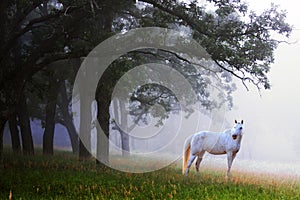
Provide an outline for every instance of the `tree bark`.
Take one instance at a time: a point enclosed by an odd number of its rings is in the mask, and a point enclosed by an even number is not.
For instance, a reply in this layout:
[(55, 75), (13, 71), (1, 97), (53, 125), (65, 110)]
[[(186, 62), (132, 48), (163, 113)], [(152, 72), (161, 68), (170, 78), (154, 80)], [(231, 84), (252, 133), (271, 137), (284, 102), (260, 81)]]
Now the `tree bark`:
[[(104, 101), (100, 102), (97, 98), (97, 111), (98, 109), (97, 118), (99, 123), (97, 123), (97, 162), (99, 165), (99, 161), (104, 164), (108, 165), (109, 163), (109, 125), (110, 123), (109, 104), (105, 106), (106, 105), (99, 105)], [(100, 133), (100, 129), (99, 125), (100, 125), (103, 132), (104, 133)]]
[(21, 147), (19, 133), (17, 118), (17, 117), (16, 113), (14, 113), (9, 116), (9, 126), (10, 130), (11, 138), (13, 153), (18, 154), (21, 152)]
[[(79, 158), (80, 160), (84, 160), (90, 158), (91, 156), (91, 114), (90, 110), (80, 109), (80, 128), (79, 135), (80, 133), (79, 148)], [(88, 102), (85, 102), (84, 99), (81, 103), (80, 101), (80, 107), (83, 108), (89, 107), (90, 109), (90, 106), (85, 106), (81, 104), (92, 105)]]
[(120, 134), (121, 134), (122, 146), (122, 155), (124, 156), (128, 156), (130, 155), (130, 151), (128, 129), (128, 123), (126, 111), (125, 104), (125, 102), (121, 101), (120, 104), (121, 120), (122, 127), (126, 127), (125, 131), (121, 131)]
[(71, 144), (73, 153), (75, 154), (78, 153), (79, 149), (79, 142), (77, 133), (73, 121), (72, 116), (69, 112), (69, 103), (67, 95), (65, 83), (62, 83), (60, 93), (60, 97), (62, 98), (59, 98), (58, 105), (59, 106), (62, 113), (63, 118), (64, 122), (62, 125), (64, 125), (66, 128), (67, 129)]
[(56, 105), (59, 88), (59, 85), (60, 87), (62, 81), (58, 79), (58, 80), (54, 78), (50, 78), (50, 87), (48, 93), (48, 98), (46, 106), (46, 111), (45, 128), (43, 138), (43, 154), (53, 155), (54, 133), (55, 129), (55, 121)]
[(22, 93), (18, 107), (19, 114), (19, 118), (21, 133), (22, 142), (23, 154), (27, 155), (28, 154), (33, 155), (34, 153), (34, 148), (32, 135), (30, 121), (27, 108), (26, 97)]
[(8, 120), (5, 116), (1, 115), (3, 114), (1, 112), (0, 131), (0, 166), (4, 165), (3, 164), (3, 136), (5, 125)]
[(121, 138), (121, 144), (122, 152), (122, 156), (129, 156), (130, 154), (130, 147), (128, 131), (129, 131), (128, 125), (127, 114), (125, 106), (125, 102), (121, 100), (118, 100), (119, 104), (118, 106), (116, 99), (115, 101), (114, 99), (114, 105), (115, 117), (121, 119), (117, 121), (120, 121), (121, 125), (121, 127), (119, 127), (117, 123), (114, 124), (115, 128), (114, 129), (118, 130), (120, 134)]

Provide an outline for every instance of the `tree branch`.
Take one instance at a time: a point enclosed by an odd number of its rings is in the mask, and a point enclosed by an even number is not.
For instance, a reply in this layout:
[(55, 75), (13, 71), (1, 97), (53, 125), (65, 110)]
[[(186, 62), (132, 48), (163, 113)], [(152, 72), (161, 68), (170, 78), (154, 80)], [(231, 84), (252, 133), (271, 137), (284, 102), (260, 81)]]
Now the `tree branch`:
[(225, 71), (229, 72), (231, 74), (242, 81), (243, 84), (247, 90), (248, 91), (249, 91), (248, 87), (245, 83), (245, 80), (251, 79), (244, 76), (245, 77), (242, 77), (237, 74), (232, 70), (230, 70), (225, 67), (218, 62), (220, 61), (214, 60), (214, 61), (219, 67)]
[(175, 11), (169, 7), (168, 8), (164, 6), (156, 0), (139, 0), (146, 3), (151, 4), (155, 7), (156, 7), (161, 10), (173, 16), (175, 16), (184, 21), (190, 26), (194, 29), (196, 30), (200, 33), (206, 36), (211, 37), (211, 34), (209, 34), (207, 29), (205, 29), (205, 26), (201, 26), (200, 22), (198, 20), (198, 23), (194, 22), (194, 21), (187, 13), (183, 12), (180, 13)]
[(9, 35), (11, 35), (9, 39), (7, 41), (2, 47), (1, 49), (1, 53), (0, 60), (2, 60), (10, 51), (10, 50), (14, 45), (18, 38), (34, 28), (36, 27), (34, 27), (36, 24), (44, 22), (50, 19), (54, 19), (64, 15), (64, 14), (67, 10), (69, 14), (70, 13), (73, 12), (83, 7), (83, 5), (81, 6), (74, 7), (76, 6), (74, 6), (71, 8), (68, 7), (62, 10), (60, 10), (54, 13), (37, 18), (35, 18), (29, 21), (24, 28), (21, 28), (18, 30), (15, 29), (14, 32), (10, 32)]
[[(221, 80), (221, 79), (218, 75), (216, 71), (205, 66), (200, 64), (200, 63), (193, 62), (181, 56), (175, 52), (170, 51), (163, 49), (159, 49), (159, 50), (173, 55), (178, 59), (182, 61), (191, 65), (199, 66), (200, 67), (206, 70), (207, 71), (211, 72), (212, 74), (216, 76), (217, 79)], [(148, 54), (152, 55), (156, 57), (160, 56), (162, 59), (166, 59), (164, 57), (150, 51), (135, 50), (134, 52), (146, 54)]]

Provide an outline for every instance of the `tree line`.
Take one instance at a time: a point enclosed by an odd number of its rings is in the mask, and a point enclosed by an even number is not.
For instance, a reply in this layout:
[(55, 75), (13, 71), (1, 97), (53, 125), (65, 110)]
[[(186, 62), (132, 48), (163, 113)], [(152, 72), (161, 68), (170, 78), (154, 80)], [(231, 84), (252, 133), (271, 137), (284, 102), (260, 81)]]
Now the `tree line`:
[[(73, 114), (70, 110), (74, 80), (82, 61), (95, 46), (115, 34), (142, 27), (158, 27), (188, 31), (197, 42), (210, 54), (215, 67), (209, 69), (205, 69), (200, 73), (195, 70), (193, 61), (188, 60), (173, 52), (160, 49), (139, 49), (122, 56), (111, 64), (100, 79), (95, 96), (97, 103), (97, 119), (107, 137), (109, 136), (110, 127), (113, 121), (110, 115), (110, 106), (114, 104), (123, 110), (124, 105), (113, 103), (111, 97), (113, 88), (122, 75), (143, 62), (171, 63), (172, 67), (180, 72), (190, 82), (198, 96), (198, 100), (209, 110), (216, 106), (207, 90), (210, 76), (214, 75), (220, 77), (220, 87), (226, 95), (225, 102), (232, 106), (231, 92), (235, 89), (233, 78), (240, 80), (247, 88), (249, 84), (255, 85), (258, 89), (269, 89), (270, 85), (267, 75), (274, 60), (273, 52), (281, 41), (276, 39), (276, 34), (288, 37), (292, 30), (291, 26), (285, 22), (286, 13), (277, 6), (271, 4), (270, 8), (259, 14), (249, 10), (247, 3), (239, 0), (208, 0), (204, 3), (167, 0), (51, 0), (23, 0), (19, 1), (4, 0), (0, 1), (0, 22), (1, 26), (0, 33), (0, 108), (1, 112), (0, 155), (2, 159), (3, 141), (3, 131), (6, 123), (9, 123), (13, 149), (15, 153), (34, 154), (34, 147), (30, 124), (30, 120), (36, 118), (41, 120), (44, 128), (43, 137), (43, 153), (53, 155), (53, 143), (55, 124), (60, 123), (68, 130), (73, 152), (83, 159), (90, 156), (89, 148), (80, 141), (73, 122)], [(161, 119), (166, 118), (169, 113), (176, 111), (178, 107), (176, 98), (172, 92), (161, 86), (153, 84), (141, 86), (134, 91), (129, 91), (132, 95), (129, 115), (137, 122), (146, 123), (149, 108), (157, 103), (165, 108), (167, 114), (157, 114)], [(124, 150), (129, 152), (126, 135), (122, 135)], [(103, 145), (102, 152), (107, 152), (103, 155), (108, 162), (108, 152), (107, 145)], [(80, 126), (81, 131), (86, 132), (91, 130), (89, 126)], [(81, 110), (83, 116), (91, 116), (91, 111)], [(85, 118), (80, 124), (89, 124), (90, 118)], [(116, 125), (115, 130), (122, 131)], [(127, 119), (121, 119), (125, 124)], [(80, 85), (78, 89), (80, 95)]]

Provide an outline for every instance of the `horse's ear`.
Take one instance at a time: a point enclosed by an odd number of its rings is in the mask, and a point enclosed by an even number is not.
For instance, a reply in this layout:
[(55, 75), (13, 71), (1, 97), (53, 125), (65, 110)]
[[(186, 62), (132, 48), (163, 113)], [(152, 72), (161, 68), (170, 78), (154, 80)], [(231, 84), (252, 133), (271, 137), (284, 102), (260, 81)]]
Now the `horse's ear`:
[(243, 124), (243, 120), (241, 120), (241, 124)]
[(237, 120), (233, 121), (236, 123), (237, 123)]

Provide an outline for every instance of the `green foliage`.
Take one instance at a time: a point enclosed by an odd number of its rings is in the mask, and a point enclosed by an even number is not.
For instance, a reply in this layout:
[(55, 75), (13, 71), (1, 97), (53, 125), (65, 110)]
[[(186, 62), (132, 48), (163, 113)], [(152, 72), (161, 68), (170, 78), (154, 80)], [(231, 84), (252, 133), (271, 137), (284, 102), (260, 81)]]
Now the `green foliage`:
[(7, 199), (11, 190), (13, 199), (103, 199), (244, 199), (300, 199), (299, 181), (278, 179), (269, 176), (265, 177), (235, 172), (231, 182), (226, 182), (224, 173), (220, 171), (206, 168), (201, 170), (201, 175), (196, 175), (193, 171), (187, 179), (183, 177), (179, 168), (174, 165), (155, 172), (139, 174), (133, 174), (116, 171), (103, 166), (96, 166), (93, 160), (83, 162), (79, 162), (75, 156), (67, 152), (55, 152), (55, 156), (49, 157), (38, 155), (37, 156), (17, 157), (6, 151), (4, 157), (4, 167), (0, 172), (1, 177), (0, 182), (1, 189), (0, 194), (0, 199)]
[(193, 31), (194, 38), (200, 42), (212, 57), (213, 60), (217, 62), (220, 68), (231, 73), (234, 76), (239, 78), (244, 84), (249, 82), (260, 88), (270, 89), (270, 85), (267, 76), (269, 70), (270, 64), (274, 62), (273, 52), (280, 41), (275, 38), (273, 32), (288, 37), (292, 30), (291, 26), (285, 22), (286, 15), (286, 11), (280, 11), (277, 6), (273, 5), (263, 13), (259, 15), (248, 9), (248, 5), (240, 0), (232, 1), (218, 1), (210, 0), (211, 6), (199, 6), (195, 0), (189, 4), (181, 3), (174, 4), (171, 0), (163, 1), (145, 0), (143, 1), (152, 4), (170, 17), (165, 19), (170, 19), (169, 24), (178, 23), (190, 27)]
[(36, 1), (23, 0), (21, 1), (5, 1), (0, 4), (2, 9), (1, 20), (2, 29), (0, 33), (3, 44), (0, 48), (0, 62), (3, 67), (0, 72), (0, 83), (5, 86), (3, 92), (1, 91), (2, 100), (4, 105), (13, 104), (18, 91), (25, 87), (20, 83), (26, 83), (31, 76), (55, 60), (84, 56), (97, 44), (116, 32), (128, 30), (138, 27), (155, 26), (170, 28), (187, 27), (192, 31), (193, 36), (210, 54), (222, 70), (226, 71), (239, 78), (244, 82), (248, 81), (258, 87), (270, 88), (267, 76), (270, 65), (274, 60), (273, 52), (279, 42), (269, 34), (275, 32), (282, 35), (288, 36), (291, 31), (290, 25), (285, 22), (285, 12), (279, 11), (277, 6), (273, 6), (260, 15), (248, 10), (247, 4), (239, 0), (229, 1), (208, 1), (215, 7), (210, 11), (205, 5), (201, 6), (195, 0), (190, 3), (182, 3), (171, 0), (160, 1), (148, 0), (139, 1), (143, 8), (135, 7), (135, 1), (129, 0), (124, 1), (118, 0), (82, 0), (78, 1), (70, 0), (58, 0), (59, 6), (49, 3), (48, 7), (42, 0)]

